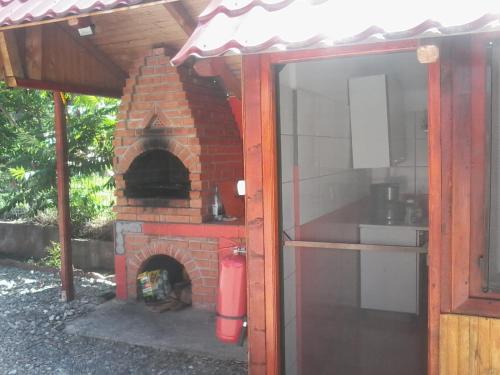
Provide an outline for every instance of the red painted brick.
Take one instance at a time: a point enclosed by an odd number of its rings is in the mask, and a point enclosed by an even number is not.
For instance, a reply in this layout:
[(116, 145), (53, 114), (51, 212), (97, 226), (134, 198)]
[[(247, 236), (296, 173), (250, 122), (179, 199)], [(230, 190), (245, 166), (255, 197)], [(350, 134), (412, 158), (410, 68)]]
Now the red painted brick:
[(118, 219), (116, 220), (131, 221), (135, 221), (137, 220), (137, 216), (136, 214), (132, 214), (118, 213), (116, 218)]
[(217, 287), (218, 283), (218, 280), (215, 278), (208, 278), (204, 277), (206, 278), (202, 278), (203, 284), (205, 287), (209, 287), (213, 288)]
[(201, 224), (203, 222), (203, 218), (200, 216), (192, 216), (189, 218), (189, 222), (193, 224)]
[(116, 294), (117, 298), (122, 300), (126, 300), (128, 296), (127, 294), (126, 281), (127, 276), (126, 257), (123, 255), (115, 255), (114, 264), (115, 262), (115, 270), (116, 290)]
[(196, 262), (197, 267), (200, 269), (209, 269), (211, 268), (211, 264), (209, 260), (197, 259)]
[(217, 250), (217, 243), (202, 243), (201, 245), (201, 249), (204, 250), (210, 250), (214, 251)]
[(215, 295), (216, 292), (216, 288), (212, 287), (206, 287), (204, 286), (198, 285), (192, 287), (192, 291), (194, 295), (207, 295), (212, 296), (210, 295)]
[(190, 216), (174, 215), (161, 215), (161, 220), (165, 222), (180, 223), (189, 223), (190, 221)]
[(204, 251), (202, 250), (200, 251), (192, 250), (191, 253), (194, 259), (201, 260), (208, 260), (212, 259), (212, 253), (208, 251)]
[(202, 278), (217, 278), (218, 276), (218, 271), (214, 269), (200, 269), (200, 273)]
[[(201, 274), (199, 269), (196, 268), (189, 272), (188, 270), (190, 277), (191, 281), (193, 282), (198, 280), (201, 279)], [(187, 270), (187, 267), (186, 268)]]
[(189, 248), (192, 250), (197, 250), (201, 249), (201, 243), (196, 241), (189, 241)]
[(149, 214), (137, 214), (137, 220), (141, 221), (158, 222), (159, 220), (159, 215)]
[(186, 239), (186, 241), (178, 240), (176, 240), (171, 242), (172, 246), (176, 249), (183, 249), (181, 250), (188, 249), (189, 247), (189, 243)]
[(195, 261), (191, 260), (184, 264), (184, 266), (186, 270), (189, 274), (197, 269), (197, 265)]

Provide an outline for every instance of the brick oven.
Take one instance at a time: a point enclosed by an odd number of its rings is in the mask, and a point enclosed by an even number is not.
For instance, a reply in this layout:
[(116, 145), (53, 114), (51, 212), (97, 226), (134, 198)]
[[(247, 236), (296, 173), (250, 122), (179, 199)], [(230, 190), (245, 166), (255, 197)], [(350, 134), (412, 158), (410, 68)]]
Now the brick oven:
[[(116, 186), (115, 262), (117, 285), (117, 298), (134, 300), (137, 296), (137, 275), (145, 270), (160, 266), (169, 269), (169, 276), (176, 278), (188, 277), (192, 285), (193, 307), (214, 310), (220, 253), (240, 243), (244, 235), (243, 219), (243, 200), (235, 195), (236, 181), (243, 178), (242, 140), (225, 93), (214, 80), (200, 77), (189, 67), (172, 68), (166, 49), (158, 48), (139, 58), (132, 69), (124, 91), (114, 140), (115, 150), (114, 166)], [(240, 219), (232, 222), (213, 222), (210, 211), (216, 185), (218, 186), (228, 213)]]

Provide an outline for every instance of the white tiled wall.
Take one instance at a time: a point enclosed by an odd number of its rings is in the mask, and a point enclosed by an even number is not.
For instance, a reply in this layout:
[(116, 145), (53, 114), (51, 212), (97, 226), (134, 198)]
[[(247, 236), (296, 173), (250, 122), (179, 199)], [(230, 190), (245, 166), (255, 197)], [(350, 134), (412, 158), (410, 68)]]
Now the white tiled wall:
[[(328, 97), (322, 94), (299, 88), (297, 92), (298, 144), (298, 160), (300, 180), (300, 224), (304, 224), (334, 211), (360, 199), (368, 193), (369, 179), (369, 172), (362, 170), (353, 170), (347, 91), (336, 93), (334, 98)], [(360, 183), (366, 189), (359, 189)]]
[[(289, 80), (290, 74), (286, 67), (280, 75), (280, 95), (282, 199), (283, 230), (293, 238), (295, 224), (302, 225), (356, 201), (369, 194), (370, 174), (368, 170), (352, 170), (352, 156), (347, 90), (334, 91), (334, 97), (325, 95), (301, 88), (292, 88)], [(296, 278), (295, 253), (293, 249), (283, 248), (283, 259), (285, 365), (287, 374), (296, 374), (296, 350), (297, 346), (296, 327)], [(300, 223), (294, 223), (293, 175), (294, 161), (293, 90), (296, 89), (297, 101), (297, 152), (299, 179)]]

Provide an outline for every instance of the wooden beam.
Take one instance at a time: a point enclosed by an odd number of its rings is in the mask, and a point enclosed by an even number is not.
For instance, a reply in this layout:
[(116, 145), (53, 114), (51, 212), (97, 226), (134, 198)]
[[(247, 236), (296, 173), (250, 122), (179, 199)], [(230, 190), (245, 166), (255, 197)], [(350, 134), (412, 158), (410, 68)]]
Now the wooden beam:
[(120, 98), (122, 94), (121, 90), (116, 90), (101, 88), (65, 83), (61, 83), (49, 81), (44, 80), (44, 81), (39, 80), (27, 79), (17, 79), (17, 86), (19, 87), (43, 90), (54, 91), (60, 91), (86, 95), (92, 95), (105, 97)]
[(196, 27), (196, 23), (194, 19), (190, 16), (187, 10), (183, 4), (179, 1), (177, 2), (172, 2), (164, 4), (164, 6), (167, 10), (170, 15), (177, 23), (181, 27), (188, 37), (192, 34)]
[[(218, 57), (208, 60), (200, 60), (195, 63), (194, 69), (200, 76), (209, 77), (213, 77), (217, 76), (221, 78), (223, 85), (231, 96), (236, 96), (237, 98), (241, 98), (241, 83), (224, 61), (223, 57)], [(188, 37), (193, 33), (196, 27), (196, 21), (192, 18), (182, 2), (178, 1), (179, 2), (170, 2), (163, 5), (170, 15), (184, 31)]]
[(110, 14), (120, 12), (133, 10), (147, 7), (159, 5), (171, 2), (180, 1), (178, 0), (158, 0), (145, 3), (135, 4), (137, 5), (124, 6), (111, 9), (107, 10), (100, 10), (92, 12), (87, 13), (83, 13), (79, 15), (74, 15), (66, 16), (58, 18), (52, 18), (39, 21), (28, 22), (19, 24), (0, 27), (1, 31), (24, 28), (45, 24), (58, 23), (62, 21), (68, 22), (71, 19), (80, 18)]
[(87, 53), (102, 64), (110, 74), (114, 75), (117, 79), (121, 81), (125, 81), (128, 76), (128, 74), (122, 70), (122, 68), (113, 61), (103, 52), (97, 47), (86, 37), (80, 37), (77, 30), (68, 25), (64, 23), (57, 24), (61, 30), (69, 35), (77, 45), (84, 49)]
[(26, 51), (25, 58), (26, 74), (29, 79), (41, 80), (42, 76), (43, 38), (43, 28), (40, 26), (30, 28), (26, 29), (25, 47)]
[(69, 19), (67, 22), (68, 25), (74, 28), (86, 27), (92, 25), (92, 21), (91, 17), (81, 17), (79, 18), (76, 17)]
[(58, 197), (58, 214), (59, 240), (61, 248), (61, 280), (62, 286), (61, 299), (68, 302), (74, 299), (74, 292), (72, 260), (71, 237), (71, 228), (69, 198), (69, 184), (68, 155), (68, 144), (66, 130), (66, 119), (65, 106), (61, 96), (61, 92), (53, 91), (55, 118), (56, 150), (57, 185)]
[(24, 78), (24, 71), (20, 55), (16, 36), (15, 31), (5, 31), (0, 33), (0, 51), (5, 73), (5, 80), (8, 86), (13, 87), (17, 86), (16, 78)]

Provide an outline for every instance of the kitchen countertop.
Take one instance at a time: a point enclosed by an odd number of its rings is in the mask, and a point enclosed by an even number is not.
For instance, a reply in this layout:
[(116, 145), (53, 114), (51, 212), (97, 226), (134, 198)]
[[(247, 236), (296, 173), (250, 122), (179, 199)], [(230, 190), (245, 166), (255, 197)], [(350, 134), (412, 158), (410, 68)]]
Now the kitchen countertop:
[(395, 225), (388, 224), (384, 224), (364, 223), (360, 223), (359, 226), (361, 228), (367, 228), (382, 227), (387, 228), (385, 227), (390, 227), (405, 228), (417, 230), (422, 231), (428, 231), (428, 225), (426, 224), (412, 224), (414, 225), (407, 224), (401, 223), (403, 224), (393, 224)]

